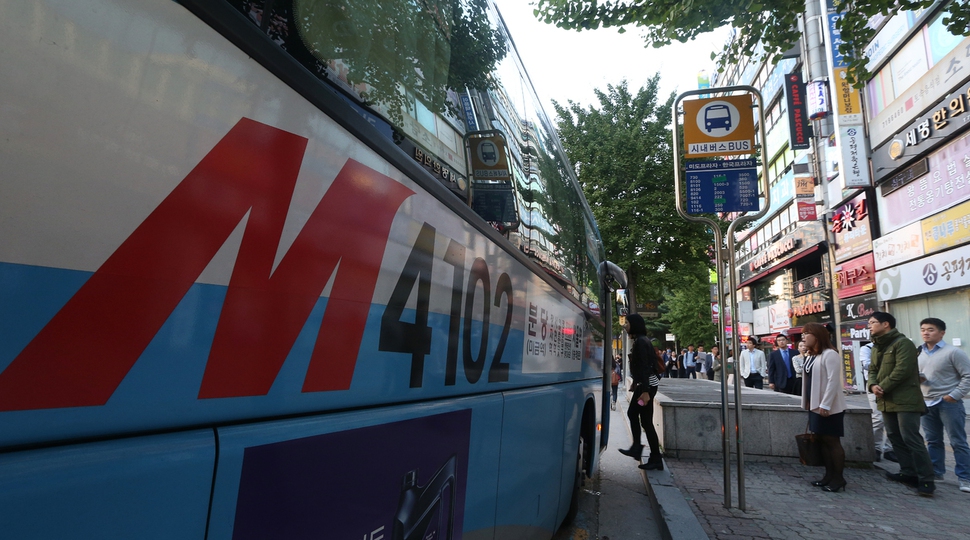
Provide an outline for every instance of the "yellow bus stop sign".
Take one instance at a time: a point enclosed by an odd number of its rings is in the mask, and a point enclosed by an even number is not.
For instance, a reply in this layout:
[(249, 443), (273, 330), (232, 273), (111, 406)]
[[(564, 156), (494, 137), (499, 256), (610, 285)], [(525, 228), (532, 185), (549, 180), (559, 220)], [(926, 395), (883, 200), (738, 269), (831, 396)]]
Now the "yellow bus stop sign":
[(751, 94), (684, 101), (684, 129), (685, 157), (692, 158), (726, 155), (738, 155), (754, 153), (754, 126)]

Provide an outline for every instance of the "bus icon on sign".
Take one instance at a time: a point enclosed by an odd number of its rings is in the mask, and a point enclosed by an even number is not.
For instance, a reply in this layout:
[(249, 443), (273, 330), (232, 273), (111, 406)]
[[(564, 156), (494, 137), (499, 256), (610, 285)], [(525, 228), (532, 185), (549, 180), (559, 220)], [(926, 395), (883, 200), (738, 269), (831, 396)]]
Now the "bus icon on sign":
[(727, 105), (712, 105), (705, 109), (704, 118), (706, 131), (709, 133), (714, 129), (724, 129), (730, 132), (732, 124), (730, 111)]
[(484, 141), (479, 146), (480, 158), (483, 163), (489, 166), (497, 165), (498, 161), (498, 156), (496, 147), (491, 141)]
[(737, 107), (733, 104), (727, 101), (716, 100), (706, 104), (701, 109), (697, 115), (696, 120), (697, 127), (703, 132), (708, 134), (712, 137), (720, 138), (730, 134), (735, 131), (741, 118)]

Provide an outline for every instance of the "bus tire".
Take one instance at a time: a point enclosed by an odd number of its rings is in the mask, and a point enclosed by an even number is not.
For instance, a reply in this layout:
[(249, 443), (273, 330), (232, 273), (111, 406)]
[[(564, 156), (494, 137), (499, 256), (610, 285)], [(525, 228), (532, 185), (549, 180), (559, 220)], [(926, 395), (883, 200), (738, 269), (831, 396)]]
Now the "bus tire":
[(585, 437), (581, 434), (579, 438), (573, 489), (569, 509), (565, 517), (564, 523), (568, 524), (573, 522), (578, 512), (579, 504), (580, 491), (584, 481), (585, 472), (584, 467), (585, 449), (586, 451)]

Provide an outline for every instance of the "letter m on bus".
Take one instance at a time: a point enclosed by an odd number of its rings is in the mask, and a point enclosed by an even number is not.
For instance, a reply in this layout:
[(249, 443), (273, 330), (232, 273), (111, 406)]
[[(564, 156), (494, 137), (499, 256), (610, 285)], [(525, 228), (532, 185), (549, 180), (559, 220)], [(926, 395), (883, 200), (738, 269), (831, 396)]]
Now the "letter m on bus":
[(198, 393), (200, 398), (266, 395), (329, 280), (334, 279), (303, 386), (303, 392), (349, 389), (391, 224), (400, 206), (414, 192), (398, 182), (352, 160), (347, 161), (286, 252), (273, 268), (307, 142), (305, 138), (243, 118), (202, 160), (113, 253), (0, 374), (0, 411), (104, 405), (184, 296), (239, 224), (247, 220)]

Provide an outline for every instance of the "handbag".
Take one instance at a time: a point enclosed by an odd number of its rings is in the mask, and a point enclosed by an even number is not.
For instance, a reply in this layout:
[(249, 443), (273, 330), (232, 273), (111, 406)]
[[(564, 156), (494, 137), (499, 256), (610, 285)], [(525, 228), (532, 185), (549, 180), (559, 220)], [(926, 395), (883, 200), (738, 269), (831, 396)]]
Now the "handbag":
[(808, 432), (808, 426), (806, 426), (806, 433), (799, 434), (795, 436), (796, 444), (798, 449), (800, 462), (804, 465), (811, 466), (823, 466), (821, 447), (821, 442), (819, 438), (816, 434)]

